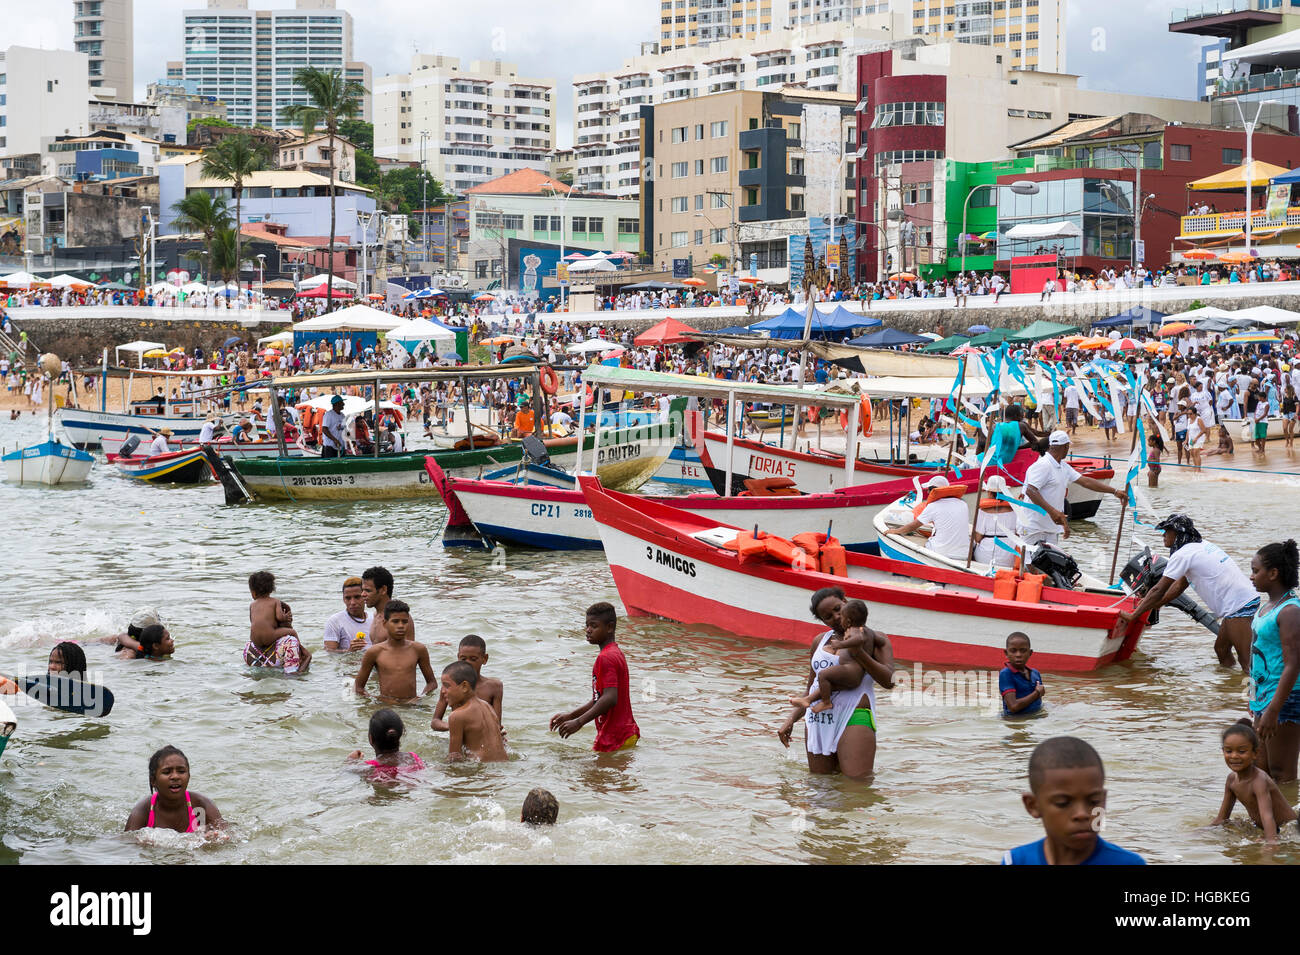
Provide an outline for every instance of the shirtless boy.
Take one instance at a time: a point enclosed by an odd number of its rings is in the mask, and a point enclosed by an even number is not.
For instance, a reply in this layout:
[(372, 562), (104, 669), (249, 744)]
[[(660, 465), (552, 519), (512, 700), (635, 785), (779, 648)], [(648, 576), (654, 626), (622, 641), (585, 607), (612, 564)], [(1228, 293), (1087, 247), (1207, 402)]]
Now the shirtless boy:
[(366, 696), (365, 688), (372, 670), (378, 670), (380, 697), (396, 701), (412, 701), (417, 698), (416, 671), (422, 673), (426, 682), (424, 695), (434, 690), (434, 677), (426, 647), (410, 639), (413, 628), (408, 605), (402, 601), (390, 600), (385, 605), (384, 614), (388, 637), (384, 642), (372, 645), (364, 653), (359, 671), (354, 683), (355, 693)]
[(1287, 802), (1274, 779), (1257, 766), (1259, 739), (1252, 725), (1243, 721), (1229, 726), (1223, 733), (1221, 739), (1224, 759), (1231, 771), (1226, 780), (1223, 802), (1212, 825), (1222, 825), (1228, 821), (1235, 803), (1240, 801), (1255, 824), (1264, 830), (1266, 844), (1277, 844), (1279, 827), (1297, 821), (1297, 812)]
[(506, 760), (507, 756), (499, 725), (493, 707), (476, 695), (477, 673), (471, 664), (458, 660), (444, 669), (441, 679), (442, 692), (452, 708), (447, 720), (449, 731), (449, 759), (454, 761), (472, 757), (484, 762)]
[(385, 567), (375, 566), (364, 571), (362, 575), (362, 584), (365, 606), (374, 610), (374, 615), (370, 633), (371, 644), (377, 644), (387, 639), (385, 608), (388, 602), (392, 599), (394, 582), (392, 574)]
[(818, 690), (802, 698), (791, 697), (790, 702), (797, 706), (809, 707), (812, 713), (820, 713), (833, 707), (831, 696), (834, 689), (850, 689), (859, 686), (868, 666), (867, 660), (875, 651), (876, 647), (884, 638), (874, 631), (864, 628), (869, 610), (863, 600), (848, 600), (841, 610), (841, 619), (845, 629), (845, 639), (826, 641), (825, 650), (839, 653), (839, 664), (821, 670), (817, 675)]
[[(476, 696), (492, 707), (499, 725), (502, 719), (503, 684), (500, 680), (481, 676), (481, 669), (489, 659), (485, 642), (481, 637), (471, 634), (461, 640), (458, 650), (458, 661), (466, 663), (473, 667), (478, 677), (475, 687)], [(436, 731), (448, 731), (448, 722), (443, 718), (448, 706), (447, 696), (443, 692), (438, 700), (431, 723), (431, 728)], [(505, 731), (503, 726), (501, 735), (505, 736)]]
[(306, 672), (312, 655), (301, 643), (292, 625), (292, 613), (286, 604), (272, 596), (276, 586), (274, 575), (266, 570), (250, 574), (248, 584), (253, 600), (249, 607), (250, 623), (250, 636), (243, 653), (244, 663), (249, 666), (282, 668), (288, 674)]

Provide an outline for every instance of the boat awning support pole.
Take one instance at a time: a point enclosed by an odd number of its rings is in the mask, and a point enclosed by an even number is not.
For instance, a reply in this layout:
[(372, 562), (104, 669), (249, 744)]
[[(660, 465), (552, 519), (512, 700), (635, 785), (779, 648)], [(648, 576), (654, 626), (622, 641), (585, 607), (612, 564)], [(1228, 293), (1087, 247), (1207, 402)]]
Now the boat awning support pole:
[(270, 407), (274, 425), (279, 455), (283, 458), (288, 456), (287, 447), (284, 432), (284, 418), (280, 405), (280, 395), (278, 389), (270, 385)]
[[(603, 418), (603, 405), (604, 389), (598, 386), (596, 390), (596, 404), (591, 473), (598, 476), (599, 454), (600, 445), (601, 425)], [(585, 434), (580, 440), (585, 444)]]
[(372, 442), (373, 452), (372, 456), (376, 459), (379, 455), (379, 447), (380, 443), (379, 436), (380, 412), (380, 380), (375, 378), (373, 398), (374, 416), (374, 425), (371, 436)]
[(735, 408), (736, 404), (734, 391), (727, 391), (727, 435), (725, 476), (723, 497), (731, 497), (733, 473), (733, 453), (735, 434)]
[(462, 394), (467, 434), (470, 451), (474, 450), (474, 433), (470, 417), (470, 406), (469, 391), (467, 387), (467, 382), (464, 375), (457, 379)]
[(106, 405), (107, 397), (106, 393), (107, 383), (108, 353), (108, 348), (104, 347), (102, 355), (101, 380), (100, 389), (101, 405), (100, 412), (106, 412)]
[(852, 487), (855, 483), (855, 477), (854, 472), (857, 458), (859, 417), (861, 412), (860, 404), (855, 404), (849, 408), (848, 421), (848, 428), (845, 458), (845, 488)]

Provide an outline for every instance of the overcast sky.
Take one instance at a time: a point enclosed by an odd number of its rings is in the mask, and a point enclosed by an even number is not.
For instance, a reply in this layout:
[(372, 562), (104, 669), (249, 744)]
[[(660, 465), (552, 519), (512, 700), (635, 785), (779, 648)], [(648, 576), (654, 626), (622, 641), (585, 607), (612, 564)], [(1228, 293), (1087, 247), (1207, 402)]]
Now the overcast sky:
[[(443, 53), (469, 60), (498, 58), (518, 64), (521, 74), (558, 81), (558, 144), (571, 143), (572, 75), (615, 68), (638, 51), (640, 41), (658, 39), (659, 0), (560, 0), (551, 4), (528, 0), (474, 0), (471, 15), (458, 16), (460, 5), (409, 0), (338, 0), (354, 16), (356, 55), (371, 64), (375, 76), (406, 70), (412, 52)], [(1194, 94), (1199, 38), (1182, 38), (1167, 31), (1168, 14), (1179, 0), (1069, 0), (1067, 70), (1081, 74), (1089, 88), (1191, 98)], [(180, 58), (182, 50), (182, 10), (205, 5), (185, 0), (135, 0), (135, 76), (137, 97), (143, 99), (145, 84), (164, 75), (166, 60)], [(35, 6), (31, 0), (0, 0), (3, 44), (71, 49), (73, 0), (51, 0)], [(292, 0), (250, 0), (252, 9), (291, 8)]]

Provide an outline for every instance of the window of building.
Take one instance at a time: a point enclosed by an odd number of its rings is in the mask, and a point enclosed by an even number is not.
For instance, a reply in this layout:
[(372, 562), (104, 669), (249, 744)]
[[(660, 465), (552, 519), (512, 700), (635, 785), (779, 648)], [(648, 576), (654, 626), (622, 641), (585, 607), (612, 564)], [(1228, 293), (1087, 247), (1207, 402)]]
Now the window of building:
[(686, 137), (687, 127), (674, 127), (671, 131), (671, 142), (675, 144), (686, 141)]
[(617, 218), (617, 230), (619, 234), (640, 234), (640, 223), (639, 219), (633, 218)]
[(1170, 149), (1170, 157), (1171, 161), (1191, 161), (1191, 150), (1190, 145), (1182, 144), (1171, 144)]
[(475, 260), (475, 277), (478, 279), (486, 279), (488, 275), (489, 260)]
[(716, 193), (712, 193), (710, 196), (710, 201), (709, 205), (711, 209), (718, 209), (725, 208), (727, 204), (726, 199), (722, 194)]
[(804, 175), (804, 158), (792, 157), (790, 160), (790, 174), (795, 175)]
[(710, 158), (710, 172), (715, 174), (718, 173), (724, 173), (728, 171), (728, 156), (719, 156)]
[(587, 235), (590, 237), (602, 237), (604, 232), (604, 217), (588, 217), (587, 222)]
[(685, 161), (671, 163), (671, 178), (685, 178), (688, 174), (689, 163)]
[(757, 187), (747, 187), (745, 190), (745, 205), (757, 205), (759, 202), (759, 191)]
[(1224, 165), (1240, 165), (1243, 161), (1243, 153), (1241, 149), (1233, 148), (1222, 148), (1222, 161)]
[(945, 126), (945, 104), (940, 102), (897, 102), (877, 105), (871, 128), (901, 126)]
[(694, 196), (694, 210), (703, 210), (704, 206), (704, 198), (703, 194), (698, 194)]
[(544, 232), (548, 231), (548, 217), (543, 215), (533, 217), (533, 231), (538, 232)]
[(694, 232), (694, 245), (703, 245), (704, 230), (700, 229), (696, 229)]
[(694, 161), (694, 174), (698, 176), (704, 174), (704, 159), (698, 159)]
[(703, 124), (695, 124), (695, 140), (702, 140), (704, 137), (704, 128), (705, 128)]
[(727, 135), (727, 121), (718, 121), (710, 123), (710, 134), (712, 138), (721, 138)]
[(688, 211), (688, 197), (684, 196), (670, 198), (670, 211), (674, 213), (684, 213)]
[(710, 230), (710, 236), (709, 240), (711, 244), (717, 244), (726, 242), (726, 230), (721, 228), (714, 228)]
[(789, 199), (789, 207), (791, 212), (800, 212), (804, 210), (804, 195), (801, 193), (791, 193)]
[(686, 231), (671, 232), (671, 245), (673, 248), (686, 247), (689, 243), (689, 233)]

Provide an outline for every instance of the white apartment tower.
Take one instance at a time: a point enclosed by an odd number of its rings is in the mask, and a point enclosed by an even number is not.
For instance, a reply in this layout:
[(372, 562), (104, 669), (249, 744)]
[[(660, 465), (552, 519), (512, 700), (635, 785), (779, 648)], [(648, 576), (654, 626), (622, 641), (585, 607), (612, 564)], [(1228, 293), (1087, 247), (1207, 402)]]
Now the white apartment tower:
[(459, 58), (434, 54), (416, 54), (407, 73), (380, 77), (375, 83), (375, 156), (401, 161), (423, 163), (429, 174), (443, 183), (447, 190), (460, 194), (470, 188), (527, 167), (546, 171), (555, 146), (554, 100), (556, 80), (520, 77), (514, 64), (497, 61), (471, 61), (463, 67)]
[(929, 37), (932, 42), (959, 42), (1008, 48), (1016, 68), (1059, 73), (1065, 71), (1065, 33), (1067, 0), (660, 0), (661, 16), (660, 51), (669, 51), (731, 39), (760, 41), (783, 30), (829, 23), (849, 23), (863, 16), (891, 13), (904, 16), (910, 33)]
[(13, 46), (0, 51), (0, 156), (42, 153), (47, 140), (60, 136), (77, 136), (89, 133), (87, 104), (90, 97), (88, 82), (88, 63), (86, 54), (67, 50), (47, 50)]
[(87, 55), (89, 62), (89, 82), (92, 94), (129, 102), (134, 100), (133, 63), (133, 0), (74, 0), (73, 5), (75, 51)]
[(184, 61), (168, 64), (168, 79), (184, 80), (197, 95), (215, 97), (226, 103), (228, 120), (238, 125), (281, 128), (292, 125), (283, 119), (284, 106), (307, 101), (304, 94), (294, 85), (293, 74), (303, 67), (342, 72), (347, 78), (359, 80), (366, 90), (359, 119), (371, 119), (371, 78), (369, 65), (353, 60), (353, 21), (350, 13), (337, 9), (335, 0), (297, 0), (293, 10), (248, 10), (248, 0), (208, 0), (207, 9), (184, 11)]

